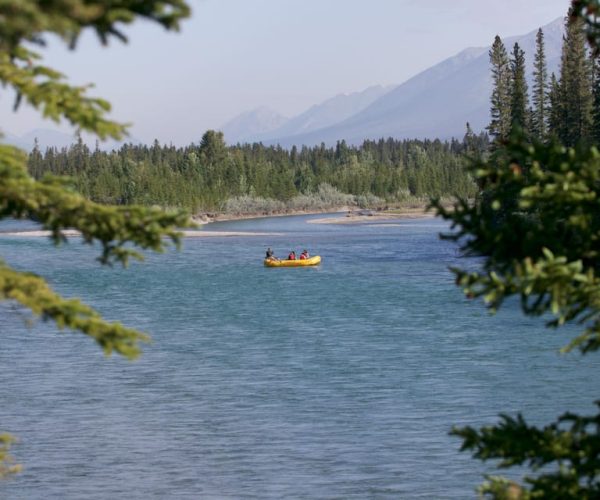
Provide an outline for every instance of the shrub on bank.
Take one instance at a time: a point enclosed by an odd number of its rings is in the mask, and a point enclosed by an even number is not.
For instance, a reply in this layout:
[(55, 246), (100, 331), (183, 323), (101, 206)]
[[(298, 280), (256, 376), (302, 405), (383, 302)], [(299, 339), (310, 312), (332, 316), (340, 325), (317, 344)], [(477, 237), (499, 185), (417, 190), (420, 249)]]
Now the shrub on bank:
[(320, 211), (340, 207), (381, 208), (386, 206), (386, 200), (375, 195), (369, 193), (356, 196), (344, 193), (329, 184), (324, 183), (318, 186), (317, 192), (311, 192), (298, 195), (285, 202), (273, 199), (247, 195), (229, 198), (222, 206), (223, 212), (229, 214), (265, 214), (280, 213), (290, 211)]
[(248, 214), (261, 213), (265, 214), (278, 213), (288, 211), (315, 211), (344, 206), (357, 206), (355, 196), (343, 193), (328, 184), (321, 184), (315, 193), (307, 193), (298, 195), (285, 202), (273, 199), (246, 195), (237, 197), (229, 198), (223, 206), (223, 211), (228, 214)]
[(247, 195), (238, 197), (230, 198), (224, 203), (223, 212), (230, 214), (242, 214), (265, 213), (272, 213), (284, 210), (286, 205), (281, 201), (270, 198), (254, 197)]

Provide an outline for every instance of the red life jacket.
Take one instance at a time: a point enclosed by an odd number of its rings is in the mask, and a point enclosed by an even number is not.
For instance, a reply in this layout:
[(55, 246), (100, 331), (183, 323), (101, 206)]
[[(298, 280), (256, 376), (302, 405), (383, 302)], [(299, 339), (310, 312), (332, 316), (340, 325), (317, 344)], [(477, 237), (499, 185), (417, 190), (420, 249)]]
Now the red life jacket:
[(294, 253), (290, 253), (288, 257), (288, 260), (296, 260), (296, 257)]
[(300, 256), (300, 260), (305, 260), (307, 259), (307, 255), (304, 253), (303, 252)]

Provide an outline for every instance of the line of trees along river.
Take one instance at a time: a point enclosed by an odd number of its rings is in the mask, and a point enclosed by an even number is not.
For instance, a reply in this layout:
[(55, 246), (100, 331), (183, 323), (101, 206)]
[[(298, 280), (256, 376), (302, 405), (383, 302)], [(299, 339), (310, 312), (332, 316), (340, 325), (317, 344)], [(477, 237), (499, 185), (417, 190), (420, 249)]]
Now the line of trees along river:
[(345, 199), (342, 194), (350, 195), (357, 204), (366, 206), (433, 196), (458, 196), (469, 197), (475, 194), (476, 187), (466, 169), (467, 155), (483, 153), (489, 146), (487, 134), (474, 135), (469, 129), (463, 140), (393, 140), (365, 141), (360, 147), (349, 146), (343, 141), (330, 148), (323, 146), (286, 149), (258, 144), (226, 146), (222, 132), (207, 131), (199, 143), (181, 147), (162, 145), (155, 141), (151, 146), (129, 144), (110, 152), (90, 149), (80, 140), (68, 148), (49, 148), (42, 152), (37, 145), (29, 155), (28, 166), (31, 174), (39, 179), (48, 174), (71, 176), (76, 190), (92, 200), (105, 203), (155, 205), (184, 208), (195, 211), (202, 210), (244, 211), (250, 200), (261, 200), (264, 206), (289, 206), (292, 200), (303, 199), (306, 205), (318, 198), (323, 203), (334, 204)]

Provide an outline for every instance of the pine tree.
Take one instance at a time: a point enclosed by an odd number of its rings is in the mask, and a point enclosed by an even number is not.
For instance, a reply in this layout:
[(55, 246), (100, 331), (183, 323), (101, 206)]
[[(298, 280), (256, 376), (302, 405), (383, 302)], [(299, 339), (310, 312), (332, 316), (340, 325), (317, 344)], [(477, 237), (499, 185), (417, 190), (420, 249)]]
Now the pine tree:
[(572, 146), (583, 140), (590, 139), (592, 120), (592, 74), (590, 62), (586, 52), (586, 42), (583, 19), (567, 16), (561, 63), (560, 92), (561, 112), (563, 123), (558, 137), (566, 146)]
[(533, 108), (531, 118), (531, 128), (532, 136), (540, 141), (545, 139), (547, 135), (548, 107), (547, 78), (547, 67), (544, 46), (544, 35), (541, 27), (536, 34), (536, 50), (534, 62), (532, 97)]
[(227, 156), (227, 148), (224, 140), (224, 136), (223, 132), (211, 130), (209, 130), (204, 133), (200, 143), (199, 151), (201, 159), (205, 161), (211, 165), (215, 165), (224, 162)]
[(596, 145), (600, 145), (600, 61), (597, 55), (593, 60), (593, 92), (592, 90), (593, 98), (592, 122), (591, 139), (592, 143)]
[(528, 125), (528, 114), (527, 110), (528, 100), (528, 93), (527, 84), (525, 76), (525, 59), (524, 52), (517, 43), (515, 43), (510, 63), (511, 85), (510, 91), (511, 105), (510, 111), (511, 121), (511, 127), (519, 127), (526, 132)]
[(492, 137), (497, 143), (507, 139), (510, 133), (511, 123), (511, 113), (510, 82), (511, 78), (509, 60), (505, 47), (500, 37), (496, 36), (489, 54), (490, 60), (492, 66), (493, 88), (491, 99), (491, 121), (487, 129)]
[(27, 165), (28, 165), (28, 170), (31, 176), (37, 179), (41, 178), (42, 174), (42, 170), (43, 158), (40, 150), (38, 138), (36, 137), (34, 140), (34, 146), (32, 151), (30, 152)]
[(472, 154), (476, 148), (475, 143), (476, 139), (473, 131), (469, 122), (466, 122), (466, 132), (463, 138), (463, 143), (467, 154)]
[[(597, 250), (597, 239), (600, 232), (598, 172), (600, 165), (597, 149), (583, 144), (579, 148), (560, 147), (555, 143), (533, 145), (515, 136), (494, 155), (475, 164), (470, 170), (483, 190), (474, 200), (458, 199), (452, 210), (446, 210), (438, 200), (433, 203), (439, 214), (451, 222), (454, 232), (442, 236), (460, 243), (463, 254), (480, 256), (478, 268), (454, 269), (456, 280), (469, 298), (483, 297), (487, 307), (495, 312), (512, 297), (519, 299), (523, 314), (544, 319), (548, 327), (559, 327), (566, 324), (578, 325), (579, 331), (564, 350), (579, 348), (583, 354), (600, 351), (600, 257)], [(487, 464), (492, 461), (501, 469), (516, 467), (511, 479), (489, 474), (479, 490), (481, 498), (508, 499), (600, 499), (600, 425), (600, 401), (595, 402), (599, 408), (591, 415), (580, 415), (570, 409), (544, 426), (532, 426), (521, 413), (513, 416), (504, 413), (496, 424), (478, 428), (471, 427), (455, 428), (452, 433), (462, 438), (462, 448)], [(550, 125), (566, 135), (572, 123), (564, 130), (558, 127), (561, 114), (573, 119), (574, 113), (567, 107), (582, 100), (580, 94), (567, 101), (578, 89), (574, 82), (573, 62), (573, 31), (565, 38), (572, 43), (563, 54), (562, 80), (560, 84), (553, 75), (549, 98), (553, 101)], [(598, 0), (573, 0), (573, 11), (569, 14), (581, 25), (585, 22), (594, 53), (600, 53), (600, 19), (597, 15)], [(523, 478), (522, 485), (514, 480), (517, 475)], [(592, 397), (597, 398), (597, 391), (592, 390)]]
[(552, 73), (547, 95), (548, 107), (548, 136), (555, 138), (562, 137), (564, 134), (564, 112), (562, 109), (561, 90), (559, 82), (555, 74)]

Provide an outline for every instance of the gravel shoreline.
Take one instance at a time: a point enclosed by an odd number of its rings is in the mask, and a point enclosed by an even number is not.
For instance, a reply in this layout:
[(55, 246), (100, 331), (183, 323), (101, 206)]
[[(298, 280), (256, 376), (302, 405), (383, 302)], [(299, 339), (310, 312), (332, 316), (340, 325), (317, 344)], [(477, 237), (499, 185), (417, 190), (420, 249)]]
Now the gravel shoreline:
[[(412, 206), (403, 208), (395, 208), (388, 210), (364, 210), (345, 207), (333, 208), (329, 210), (311, 211), (291, 211), (283, 213), (269, 214), (245, 214), (241, 215), (227, 214), (201, 214), (192, 216), (191, 220), (201, 228), (196, 230), (180, 230), (181, 234), (185, 237), (220, 237), (243, 236), (278, 236), (282, 233), (235, 231), (212, 231), (204, 229), (214, 222), (231, 221), (257, 218), (278, 217), (299, 215), (340, 214), (339, 216), (308, 220), (307, 223), (314, 224), (361, 224), (378, 223), (383, 221), (394, 220), (424, 218), (431, 218), (436, 215), (431, 211), (426, 211), (425, 206), (416, 207)], [(48, 237), (52, 233), (47, 230), (24, 230), (0, 232), (0, 237)], [(61, 232), (66, 237), (80, 236), (81, 232), (71, 229), (66, 229)]]
[[(362, 209), (355, 207), (341, 206), (318, 210), (292, 210), (274, 213), (232, 214), (208, 213), (200, 213), (192, 216), (193, 222), (200, 225), (205, 225), (214, 222), (218, 222), (262, 218), (280, 217), (302, 215), (335, 214), (340, 214), (340, 218), (328, 218), (312, 220), (306, 222), (313, 223), (322, 223), (314, 221), (326, 221), (350, 218), (359, 222), (364, 217), (366, 221), (375, 218), (380, 221), (385, 218), (390, 219), (412, 218), (425, 217), (434, 217), (433, 211), (426, 211), (427, 203), (418, 205), (412, 205), (405, 207), (392, 207), (388, 209)], [(332, 222), (321, 222), (324, 223), (334, 223)]]

